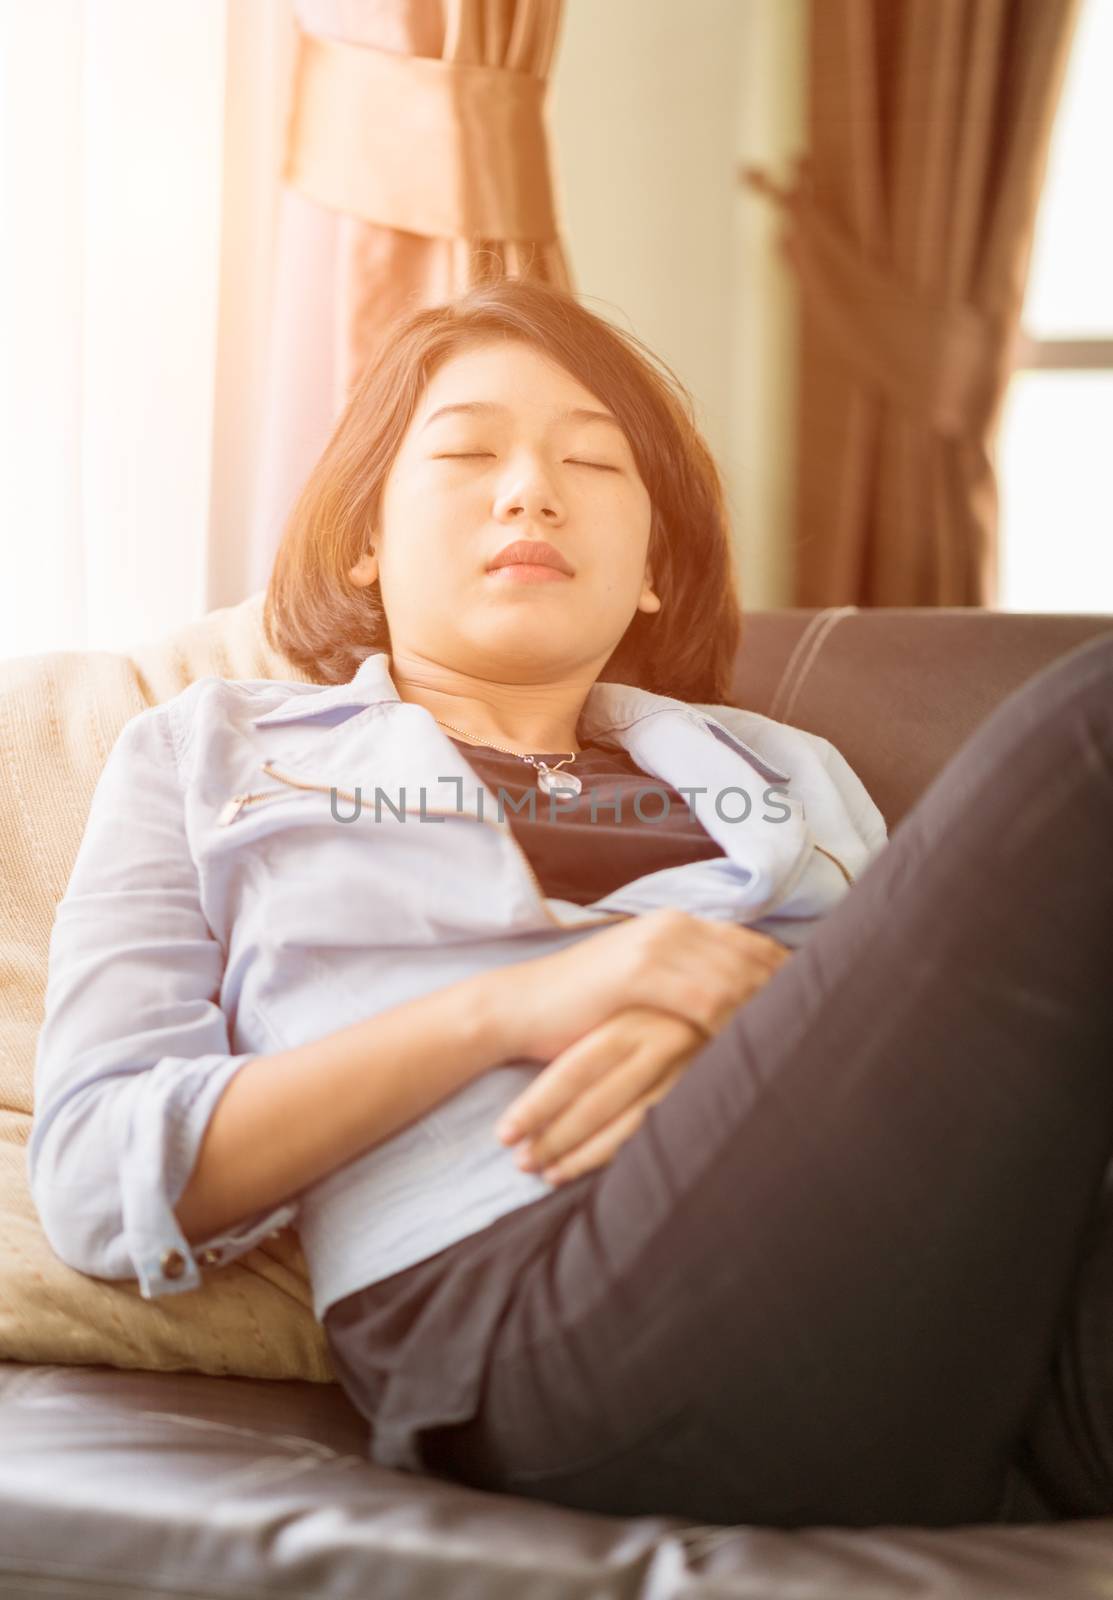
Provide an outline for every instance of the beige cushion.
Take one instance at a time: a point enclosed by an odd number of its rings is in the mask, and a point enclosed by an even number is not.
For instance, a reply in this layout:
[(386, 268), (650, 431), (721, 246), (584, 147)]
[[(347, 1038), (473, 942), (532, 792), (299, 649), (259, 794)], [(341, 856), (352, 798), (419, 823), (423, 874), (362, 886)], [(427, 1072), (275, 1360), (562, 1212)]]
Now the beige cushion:
[(147, 706), (170, 699), (199, 676), (314, 680), (267, 647), (261, 628), (263, 592), (238, 605), (214, 611), (167, 639), (138, 647), (129, 655), (100, 651), (61, 651), (0, 661), (0, 749), (4, 766), (0, 797), (0, 1190), (0, 1359), (26, 1362), (94, 1364), (263, 1378), (335, 1381), (324, 1333), (313, 1313), (308, 1275), (297, 1234), (289, 1228), (224, 1268), (207, 1271), (202, 1289), (144, 1300), (135, 1281), (103, 1281), (78, 1273), (55, 1256), (41, 1228), (26, 1179), (26, 1148), (32, 1121), (35, 1044), (42, 1019), (50, 930), (80, 842), (97, 777), (123, 725)]

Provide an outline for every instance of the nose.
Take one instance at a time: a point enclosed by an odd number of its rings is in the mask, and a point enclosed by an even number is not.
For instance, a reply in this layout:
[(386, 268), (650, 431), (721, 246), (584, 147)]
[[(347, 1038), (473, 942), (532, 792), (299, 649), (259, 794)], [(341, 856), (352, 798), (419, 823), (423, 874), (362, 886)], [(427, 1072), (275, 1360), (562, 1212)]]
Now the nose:
[(563, 521), (564, 509), (554, 486), (538, 467), (517, 474), (515, 483), (496, 497), (495, 515), (500, 520), (529, 522), (534, 519), (543, 519), (549, 526)]

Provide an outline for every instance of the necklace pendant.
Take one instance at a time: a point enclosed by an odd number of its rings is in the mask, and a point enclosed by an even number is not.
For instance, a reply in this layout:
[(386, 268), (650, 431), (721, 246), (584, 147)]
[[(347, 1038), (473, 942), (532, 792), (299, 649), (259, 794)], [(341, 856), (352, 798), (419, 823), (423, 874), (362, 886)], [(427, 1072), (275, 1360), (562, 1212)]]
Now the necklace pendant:
[(539, 769), (538, 778), (538, 785), (541, 790), (548, 794), (560, 789), (569, 790), (577, 794), (582, 791), (582, 783), (576, 775), (542, 765)]

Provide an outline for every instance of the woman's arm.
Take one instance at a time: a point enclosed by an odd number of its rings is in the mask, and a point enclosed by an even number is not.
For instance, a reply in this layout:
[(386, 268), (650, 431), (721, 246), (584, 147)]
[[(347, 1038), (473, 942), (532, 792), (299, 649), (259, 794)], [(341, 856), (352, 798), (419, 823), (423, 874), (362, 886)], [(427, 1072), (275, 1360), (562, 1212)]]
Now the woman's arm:
[[(108, 756), (95, 788), (80, 845), (51, 929), (45, 1012), (37, 1043), (32, 1127), (26, 1157), (30, 1189), (47, 1239), (62, 1262), (93, 1277), (137, 1280), (146, 1299), (199, 1287), (201, 1274), (172, 1210), (189, 1176), (211, 1110), (232, 1077), (254, 1058), (254, 1052), (233, 1052), (220, 997), (225, 956), (204, 915), (185, 825), (183, 787), (170, 704), (146, 709), (125, 724)], [(297, 1216), (296, 1202), (248, 1218), (232, 1232), (205, 1242), (219, 1261), (235, 1260)]]
[(289, 1051), (257, 1057), (237, 1073), (219, 1099), (205, 1133), (197, 1163), (175, 1210), (182, 1232), (191, 1243), (224, 1229), (245, 1216), (289, 1198), (398, 1131), (506, 1056), (495, 976), (483, 973), (400, 1005)]

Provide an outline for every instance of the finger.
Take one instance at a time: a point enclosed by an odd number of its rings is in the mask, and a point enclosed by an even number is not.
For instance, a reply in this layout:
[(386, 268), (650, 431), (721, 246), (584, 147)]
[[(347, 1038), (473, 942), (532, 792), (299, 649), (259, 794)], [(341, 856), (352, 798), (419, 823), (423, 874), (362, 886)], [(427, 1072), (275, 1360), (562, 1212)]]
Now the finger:
[(688, 1060), (679, 1063), (659, 1081), (647, 1095), (647, 1100), (650, 1104), (655, 1103), (664, 1097), (680, 1078), (685, 1075), (688, 1065)]
[(570, 1180), (607, 1163), (617, 1151), (640, 1127), (651, 1104), (659, 1101), (685, 1072), (684, 1066), (679, 1066), (667, 1074), (653, 1089), (606, 1126), (542, 1170), (541, 1177), (555, 1184)]
[[(743, 942), (742, 946), (727, 944), (717, 947), (706, 964), (707, 968), (719, 978), (723, 993), (729, 999), (730, 1009), (750, 998), (767, 984), (780, 970), (792, 952), (777, 942), (762, 937), (758, 943)], [(749, 930), (739, 928), (734, 930), (744, 934)]]
[(775, 970), (779, 970), (785, 959), (794, 952), (775, 937), (760, 932), (745, 924), (727, 924), (733, 937), (729, 944), (741, 954)]
[(724, 1025), (735, 1008), (750, 998), (771, 979), (775, 970), (747, 954), (721, 946), (703, 954), (697, 969), (679, 952), (665, 959), (652, 974), (652, 984), (657, 1003), (661, 1008), (687, 1020), (711, 1038)]
[(587, 1090), (608, 1066), (616, 1064), (633, 1046), (634, 1029), (628, 1024), (611, 1019), (592, 1030), (554, 1058), (504, 1112), (496, 1125), (496, 1134), (505, 1143), (511, 1144), (545, 1127), (557, 1115)]
[(770, 974), (777, 972), (792, 952), (778, 941), (761, 936), (752, 936), (750, 929), (736, 928), (744, 937), (740, 944), (724, 946), (722, 953), (733, 960), (736, 970), (763, 971)]
[(734, 924), (745, 937), (752, 949), (774, 959), (793, 953), (792, 948), (773, 935), (761, 931), (745, 923)]
[(539, 1176), (555, 1185), (570, 1180), (607, 1163), (622, 1144), (635, 1132), (644, 1119), (646, 1106), (640, 1104), (631, 1107), (612, 1123), (542, 1170)]
[(644, 1097), (673, 1065), (674, 1051), (663, 1060), (659, 1049), (634, 1052), (623, 1064), (611, 1067), (591, 1089), (587, 1090), (529, 1142), (519, 1158), (526, 1170), (535, 1170), (557, 1160), (583, 1143)]

